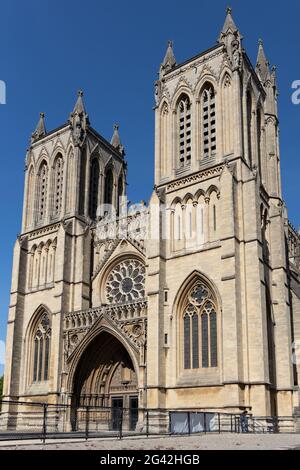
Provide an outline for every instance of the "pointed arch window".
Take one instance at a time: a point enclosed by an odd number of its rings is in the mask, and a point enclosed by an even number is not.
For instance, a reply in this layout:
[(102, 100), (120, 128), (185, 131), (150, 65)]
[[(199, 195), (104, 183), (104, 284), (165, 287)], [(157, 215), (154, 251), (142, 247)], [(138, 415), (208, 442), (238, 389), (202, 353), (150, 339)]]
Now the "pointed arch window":
[(217, 148), (216, 143), (216, 109), (215, 90), (211, 84), (207, 84), (204, 88), (202, 92), (201, 100), (202, 112), (202, 128), (203, 150), (204, 158), (215, 158)]
[(113, 193), (113, 174), (111, 169), (108, 169), (105, 175), (104, 200), (104, 204), (108, 205), (112, 205)]
[(54, 169), (54, 200), (53, 215), (58, 218), (61, 214), (62, 205), (63, 189), (64, 168), (64, 164), (62, 155), (60, 153), (56, 159)]
[(248, 146), (248, 157), (250, 168), (252, 168), (253, 161), (252, 156), (252, 100), (251, 93), (249, 90), (247, 93), (247, 126)]
[(183, 362), (185, 370), (194, 369), (218, 368), (218, 343), (217, 320), (217, 311), (213, 293), (204, 283), (198, 282), (191, 290), (188, 295), (186, 300), (187, 302), (183, 317)]
[(47, 198), (48, 184), (48, 166), (46, 162), (44, 161), (41, 166), (40, 169), (38, 176), (38, 221), (43, 221), (45, 217), (46, 213)]
[(120, 176), (118, 182), (118, 193), (117, 210), (117, 215), (121, 214), (120, 213), (121, 206), (122, 202), (122, 198), (124, 194), (124, 189), (123, 178), (124, 177)]
[(192, 136), (191, 121), (191, 103), (189, 97), (183, 94), (178, 104), (177, 111), (178, 120), (179, 150), (179, 166), (182, 167), (190, 163), (191, 161), (191, 140)]
[(33, 217), (34, 195), (34, 169), (32, 166), (29, 171), (28, 177), (27, 188), (27, 212), (26, 223), (26, 227), (30, 227), (33, 221)]
[(44, 312), (34, 332), (33, 343), (33, 374), (32, 378), (33, 382), (38, 382), (47, 381), (49, 377), (49, 367), (50, 351), (51, 335), (50, 320), (48, 314)]
[(257, 111), (257, 149), (258, 155), (257, 153), (258, 159), (258, 165), (260, 176), (262, 177), (261, 150), (261, 121), (262, 123), (261, 115), (261, 111), (259, 108)]
[(100, 174), (99, 163), (97, 158), (94, 158), (91, 165), (90, 182), (90, 191), (89, 210), (89, 214), (91, 219), (95, 219), (97, 214), (98, 203), (99, 183), (99, 178)]

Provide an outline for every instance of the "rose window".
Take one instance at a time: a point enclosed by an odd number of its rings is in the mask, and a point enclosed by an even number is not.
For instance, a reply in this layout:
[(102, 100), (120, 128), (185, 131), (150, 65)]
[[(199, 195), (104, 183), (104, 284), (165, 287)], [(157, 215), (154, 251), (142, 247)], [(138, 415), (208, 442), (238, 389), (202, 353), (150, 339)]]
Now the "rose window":
[(111, 272), (108, 277), (106, 285), (106, 296), (109, 303), (120, 303), (131, 302), (137, 300), (144, 299), (145, 295), (145, 267), (140, 261), (132, 259), (123, 261), (116, 265)]

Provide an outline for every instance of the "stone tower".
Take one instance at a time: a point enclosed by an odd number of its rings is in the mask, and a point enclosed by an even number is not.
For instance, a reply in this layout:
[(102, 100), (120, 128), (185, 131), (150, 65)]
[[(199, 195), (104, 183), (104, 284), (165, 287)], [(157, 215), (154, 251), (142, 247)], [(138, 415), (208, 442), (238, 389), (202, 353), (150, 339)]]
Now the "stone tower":
[[(51, 132), (46, 131), (43, 113), (33, 135), (26, 159), (24, 204), (22, 230), (15, 246), (8, 328), (4, 395), (8, 398), (70, 405), (69, 424), (74, 429), (80, 428), (80, 410), (85, 407), (106, 407), (112, 410), (111, 429), (118, 429), (115, 409), (127, 408), (126, 429), (143, 429), (147, 423), (155, 429), (164, 429), (176, 419), (176, 411), (193, 410), (240, 413), (245, 410), (257, 416), (293, 416), (299, 406), (298, 365), (294, 363), (292, 353), (300, 338), (300, 236), (288, 221), (281, 190), (276, 71), (270, 67), (260, 40), (256, 67), (252, 66), (243, 46), (241, 34), (228, 8), (225, 23), (215, 46), (178, 65), (170, 40), (155, 86), (155, 186), (148, 207), (143, 202), (124, 211), (128, 205), (119, 202), (126, 192), (126, 164), (117, 124), (110, 144), (91, 127), (81, 93), (67, 123)], [(21, 416), (22, 408), (12, 404), (3, 408), (5, 416)]]
[(83, 94), (80, 90), (73, 112), (65, 124), (51, 132), (46, 132), (43, 112), (33, 134), (26, 158), (24, 202), (22, 229), (15, 246), (12, 284), (7, 337), (7, 356), (4, 394), (12, 399), (29, 396), (54, 403), (64, 387), (63, 360), (63, 313), (85, 309), (91, 307), (91, 289), (90, 282), (93, 249), (90, 227), (101, 215), (101, 208), (112, 206), (118, 212), (118, 198), (126, 193), (126, 163), (116, 124), (110, 144), (91, 127), (83, 102)]
[(167, 209), (164, 222), (153, 212), (151, 224), (160, 226), (159, 238), (150, 242), (147, 253), (149, 263), (148, 292), (149, 327), (148, 334), (148, 350), (153, 351), (147, 362), (148, 406), (171, 409), (180, 407), (219, 408), (230, 410), (247, 409), (258, 415), (292, 415), (294, 376), (291, 358), (292, 320), (289, 302), (285, 232), (285, 214), (281, 193), (277, 106), (277, 90), (275, 69), (270, 70), (261, 41), (255, 71), (243, 47), (241, 35), (229, 10), (216, 46), (181, 64), (177, 64), (170, 41), (155, 86), (156, 109), (155, 146), (155, 180), (156, 188), (151, 203)]

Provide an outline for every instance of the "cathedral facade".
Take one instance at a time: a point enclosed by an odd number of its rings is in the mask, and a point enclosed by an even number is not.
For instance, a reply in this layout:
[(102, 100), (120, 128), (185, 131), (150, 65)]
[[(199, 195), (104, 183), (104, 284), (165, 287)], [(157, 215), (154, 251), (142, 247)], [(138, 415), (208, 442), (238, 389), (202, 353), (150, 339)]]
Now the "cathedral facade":
[[(73, 414), (84, 405), (156, 410), (156, 424), (164, 425), (168, 410), (200, 410), (239, 413), (246, 411), (257, 416), (296, 416), (299, 405), (298, 368), (292, 351), (300, 340), (300, 235), (289, 223), (281, 189), (276, 71), (270, 68), (260, 41), (256, 68), (252, 65), (243, 47), (241, 35), (228, 8), (225, 23), (216, 46), (178, 65), (170, 42), (155, 85), (155, 186), (149, 204), (142, 203), (127, 210), (126, 197), (127, 164), (117, 125), (110, 143), (93, 129), (85, 109), (81, 91), (67, 124), (47, 133), (42, 113), (27, 153), (22, 231), (15, 244), (8, 326), (4, 394), (6, 399), (71, 405)], [(5, 406), (6, 415), (20, 412), (15, 404)]]

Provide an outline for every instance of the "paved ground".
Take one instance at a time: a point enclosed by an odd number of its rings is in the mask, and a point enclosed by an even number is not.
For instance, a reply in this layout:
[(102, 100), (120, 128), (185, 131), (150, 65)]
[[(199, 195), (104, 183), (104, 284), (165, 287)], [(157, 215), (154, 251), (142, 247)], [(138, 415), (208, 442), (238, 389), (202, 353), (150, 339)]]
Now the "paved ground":
[(27, 442), (9, 442), (11, 443), (0, 442), (0, 450), (8, 449), (23, 450), (91, 450), (186, 450), (265, 450), (285, 449), (286, 450), (300, 448), (300, 434), (261, 435), (223, 434), (219, 435), (211, 435), (172, 437), (162, 437), (164, 436), (145, 438), (126, 438), (122, 440), (110, 439), (97, 439), (86, 441), (51, 441), (44, 445), (38, 442), (33, 441)]

